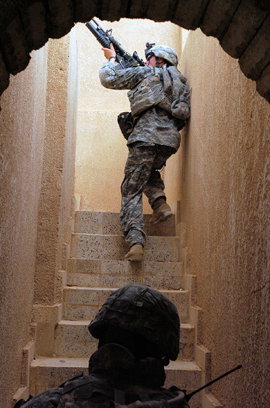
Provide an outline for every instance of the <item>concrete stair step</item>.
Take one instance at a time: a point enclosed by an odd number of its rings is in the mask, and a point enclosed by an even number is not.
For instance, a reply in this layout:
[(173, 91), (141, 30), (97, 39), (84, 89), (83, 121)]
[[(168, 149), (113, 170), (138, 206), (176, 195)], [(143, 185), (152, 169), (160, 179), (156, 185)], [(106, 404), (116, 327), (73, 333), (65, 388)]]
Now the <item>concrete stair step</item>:
[[(96, 288), (74, 287), (64, 287), (63, 292), (63, 320), (92, 320), (97, 313), (101, 306), (111, 293), (118, 288)], [(188, 291), (182, 290), (159, 290), (170, 298), (177, 308), (179, 313), (181, 323), (188, 323), (189, 315), (189, 295)]]
[[(122, 235), (119, 219), (119, 213), (96, 212), (84, 211), (78, 211), (75, 215), (75, 232), (78, 233), (96, 234), (111, 235)], [(175, 223), (174, 216), (164, 222), (160, 224), (154, 225), (149, 223), (151, 216), (152, 215), (148, 214), (144, 216), (144, 230), (147, 236), (153, 235), (154, 236), (175, 236)]]
[[(55, 348), (54, 352), (57, 357), (68, 357), (89, 358), (90, 355), (97, 350), (98, 340), (92, 337), (88, 330), (89, 321), (82, 320), (82, 321), (61, 320), (56, 328), (55, 335)], [(194, 355), (194, 327), (189, 324), (181, 324), (180, 346), (180, 350), (178, 359), (186, 360), (189, 361), (193, 359)]]
[[(116, 235), (82, 234), (77, 233), (72, 234), (71, 243), (71, 258), (89, 259), (96, 260), (124, 260), (124, 256), (128, 251), (128, 246), (123, 236)], [(146, 242), (145, 248), (144, 261), (169, 262), (179, 262), (179, 237), (167, 237), (149, 236)]]
[(182, 263), (178, 262), (157, 262), (153, 261), (135, 262), (130, 262), (119, 260), (100, 260), (80, 259), (74, 258), (68, 260), (67, 286), (94, 287), (105, 287), (109, 288), (116, 287), (122, 287), (129, 283), (138, 284), (146, 284), (157, 289), (180, 289), (182, 286)]
[[(88, 358), (56, 358), (40, 357), (32, 361), (30, 369), (30, 394), (36, 395), (45, 390), (57, 387), (69, 378), (82, 372), (86, 374), (88, 373)], [(169, 366), (165, 367), (166, 373), (165, 389), (173, 385), (177, 386), (190, 392), (200, 387), (201, 374), (201, 370), (194, 362), (182, 361), (178, 361), (169, 363)], [(192, 402), (191, 408), (198, 406), (195, 398)]]

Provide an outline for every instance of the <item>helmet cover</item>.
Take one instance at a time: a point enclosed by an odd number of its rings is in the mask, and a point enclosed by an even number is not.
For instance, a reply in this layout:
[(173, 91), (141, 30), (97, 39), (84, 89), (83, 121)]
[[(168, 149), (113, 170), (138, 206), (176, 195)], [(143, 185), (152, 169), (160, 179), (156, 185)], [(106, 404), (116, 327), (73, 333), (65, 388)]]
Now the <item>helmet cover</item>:
[(178, 312), (176, 307), (170, 299), (160, 292), (146, 285), (138, 285), (130, 284), (113, 292), (104, 303), (95, 317), (89, 324), (88, 329), (93, 336), (98, 339), (102, 336), (103, 331), (111, 327), (117, 327), (140, 335), (146, 340), (158, 347), (169, 360), (176, 360), (179, 350), (180, 322)]
[(149, 55), (153, 54), (156, 57), (165, 59), (167, 61), (171, 64), (175, 66), (177, 66), (178, 62), (178, 57), (176, 53), (171, 47), (162, 45), (156, 45), (151, 48), (147, 49), (145, 53), (146, 57), (146, 59)]

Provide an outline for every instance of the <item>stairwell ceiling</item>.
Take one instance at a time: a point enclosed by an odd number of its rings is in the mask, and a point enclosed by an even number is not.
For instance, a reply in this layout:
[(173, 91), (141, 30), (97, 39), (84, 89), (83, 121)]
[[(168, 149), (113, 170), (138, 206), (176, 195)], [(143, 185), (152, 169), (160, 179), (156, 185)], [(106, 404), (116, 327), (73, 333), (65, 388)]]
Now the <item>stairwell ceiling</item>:
[(238, 59), (240, 67), (245, 76), (256, 81), (258, 93), (270, 103), (270, 5), (268, 0), (110, 0), (8, 0), (0, 0), (1, 9), (0, 22), (0, 95), (8, 87), (10, 74), (15, 75), (26, 68), (30, 59), (30, 52), (40, 48), (51, 38), (59, 38), (67, 34), (76, 22), (86, 22), (95, 16), (103, 20), (114, 21), (123, 18), (146, 18), (159, 22), (170, 21), (186, 29), (193, 30), (199, 28), (208, 36), (212, 36), (218, 39), (222, 48), (231, 56)]

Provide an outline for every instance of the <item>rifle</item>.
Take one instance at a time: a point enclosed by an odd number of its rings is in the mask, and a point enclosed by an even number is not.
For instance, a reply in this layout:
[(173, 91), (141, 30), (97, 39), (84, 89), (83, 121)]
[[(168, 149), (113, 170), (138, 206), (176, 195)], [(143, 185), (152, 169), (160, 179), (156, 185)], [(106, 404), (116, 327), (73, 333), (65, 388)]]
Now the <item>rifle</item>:
[(134, 52), (132, 56), (126, 52), (119, 42), (112, 36), (112, 29), (107, 30), (105, 31), (97, 21), (93, 17), (92, 21), (96, 24), (96, 28), (90, 21), (85, 24), (87, 28), (91, 31), (101, 45), (105, 48), (110, 48), (110, 43), (112, 43), (116, 52), (116, 60), (119, 65), (123, 68), (135, 67), (140, 66), (145, 66), (145, 65), (142, 59), (140, 59), (136, 51)]
[(170, 405), (171, 406), (176, 406), (177, 408), (177, 405), (182, 403), (184, 400), (189, 401), (195, 394), (208, 387), (214, 383), (218, 381), (224, 377), (237, 370), (243, 367), (241, 366), (243, 365), (238, 365), (238, 366), (222, 375), (213, 380), (196, 390), (188, 394), (186, 394), (186, 391), (179, 391), (178, 396), (168, 401), (168, 402)]

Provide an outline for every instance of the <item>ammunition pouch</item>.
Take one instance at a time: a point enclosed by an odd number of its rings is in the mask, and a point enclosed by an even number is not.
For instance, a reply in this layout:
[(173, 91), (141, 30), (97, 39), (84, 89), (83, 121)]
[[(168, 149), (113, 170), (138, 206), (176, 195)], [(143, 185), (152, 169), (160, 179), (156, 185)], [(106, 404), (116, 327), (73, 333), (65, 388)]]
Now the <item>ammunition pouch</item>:
[(126, 140), (128, 140), (129, 137), (133, 130), (134, 126), (134, 120), (132, 115), (131, 112), (123, 112), (119, 114), (117, 118), (118, 124), (122, 133)]

